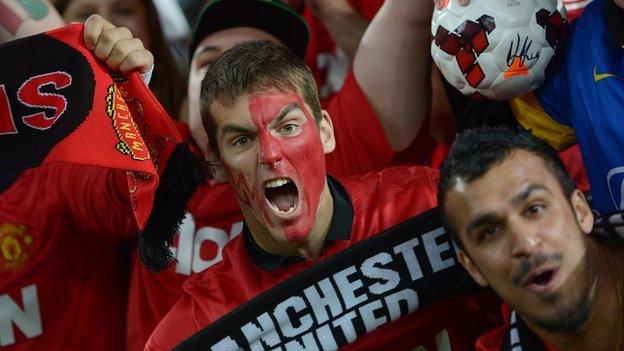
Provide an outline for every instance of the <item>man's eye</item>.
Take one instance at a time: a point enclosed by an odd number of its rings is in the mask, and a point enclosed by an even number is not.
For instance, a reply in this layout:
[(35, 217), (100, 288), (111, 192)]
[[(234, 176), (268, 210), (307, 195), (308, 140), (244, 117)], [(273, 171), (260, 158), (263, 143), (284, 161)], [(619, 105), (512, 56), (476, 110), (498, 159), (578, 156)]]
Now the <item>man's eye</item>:
[(243, 147), (253, 141), (253, 138), (248, 136), (237, 137), (232, 143), (232, 146), (235, 148), (239, 148)]
[(500, 225), (490, 225), (485, 227), (480, 231), (479, 236), (479, 241), (482, 241), (487, 240), (493, 237), (500, 232), (501, 228)]
[(295, 133), (299, 130), (299, 126), (295, 124), (290, 123), (282, 126), (278, 131), (281, 134), (291, 134)]
[(532, 216), (540, 215), (545, 209), (545, 205), (541, 204), (532, 204), (525, 211), (527, 215)]

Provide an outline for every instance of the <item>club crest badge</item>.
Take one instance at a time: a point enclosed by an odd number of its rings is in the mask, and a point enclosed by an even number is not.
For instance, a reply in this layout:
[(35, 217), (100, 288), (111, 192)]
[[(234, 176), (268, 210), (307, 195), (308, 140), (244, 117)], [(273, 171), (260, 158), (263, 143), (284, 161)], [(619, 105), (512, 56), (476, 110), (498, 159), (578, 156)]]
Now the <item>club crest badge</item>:
[(108, 87), (106, 102), (106, 109), (107, 114), (111, 119), (118, 141), (115, 147), (122, 154), (131, 156), (134, 159), (144, 161), (150, 159), (150, 155), (137, 126), (132, 118), (132, 115), (124, 97), (124, 92), (114, 84)]
[(33, 237), (29, 234), (25, 225), (19, 224), (4, 223), (0, 225), (0, 271), (15, 271), (22, 268), (27, 264), (33, 253), (34, 241)]

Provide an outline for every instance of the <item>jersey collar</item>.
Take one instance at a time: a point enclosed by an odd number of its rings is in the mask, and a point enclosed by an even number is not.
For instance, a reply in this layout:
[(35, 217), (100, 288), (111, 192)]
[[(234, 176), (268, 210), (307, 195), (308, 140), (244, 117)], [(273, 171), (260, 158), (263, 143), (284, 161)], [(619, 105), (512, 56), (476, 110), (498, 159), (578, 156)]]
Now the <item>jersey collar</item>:
[[(328, 175), (327, 179), (330, 192), (333, 199), (333, 214), (329, 230), (324, 242), (324, 248), (331, 242), (350, 239), (354, 213), (352, 203), (344, 187), (335, 179)], [(270, 253), (261, 248), (254, 240), (246, 224), (244, 224), (242, 233), (243, 233), (245, 247), (248, 254), (257, 267), (265, 271), (274, 271), (279, 268), (304, 260), (299, 256), (283, 256)]]

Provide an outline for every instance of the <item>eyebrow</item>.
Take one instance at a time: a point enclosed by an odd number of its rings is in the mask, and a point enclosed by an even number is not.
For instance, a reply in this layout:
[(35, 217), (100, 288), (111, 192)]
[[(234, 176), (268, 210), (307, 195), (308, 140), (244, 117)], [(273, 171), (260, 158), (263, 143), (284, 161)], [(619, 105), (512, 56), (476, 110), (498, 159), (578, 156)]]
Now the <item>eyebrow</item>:
[(512, 198), (511, 202), (513, 205), (517, 205), (522, 202), (526, 200), (532, 193), (538, 190), (542, 190), (550, 194), (552, 193), (548, 190), (548, 189), (543, 186), (536, 184), (532, 183), (524, 190)]
[[(474, 229), (486, 224), (500, 222), (500, 218), (496, 214), (492, 213), (485, 213), (478, 216), (470, 222), (467, 226), (466, 232), (471, 233)], [(538, 190), (542, 190), (550, 194), (551, 192), (546, 188), (540, 185), (536, 184), (530, 184), (528, 187), (516, 195), (511, 199), (511, 203), (516, 206), (524, 201), (534, 192)]]
[(297, 109), (301, 110), (301, 108), (298, 103), (291, 103), (282, 109), (274, 121), (271, 122), (271, 125), (276, 125), (280, 124), (289, 113)]
[(241, 126), (232, 124), (228, 124), (221, 129), (221, 135), (224, 136), (227, 134), (239, 133), (242, 134), (252, 134), (256, 131), (252, 128), (243, 127)]

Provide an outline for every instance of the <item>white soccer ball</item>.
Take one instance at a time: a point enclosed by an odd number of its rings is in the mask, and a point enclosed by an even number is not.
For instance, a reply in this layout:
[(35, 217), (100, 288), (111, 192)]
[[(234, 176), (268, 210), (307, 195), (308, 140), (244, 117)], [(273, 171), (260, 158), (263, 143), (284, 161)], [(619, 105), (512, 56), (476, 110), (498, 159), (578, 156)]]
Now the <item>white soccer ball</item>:
[(497, 100), (507, 100), (537, 88), (544, 81), (547, 68), (564, 35), (567, 25), (566, 14), (562, 0), (471, 0), (470, 6), (460, 6), (458, 0), (449, 0), (443, 9), (434, 11), (431, 28), (434, 38), (431, 45), (431, 53), (434, 61), (446, 79), (465, 95), (476, 97), (485, 97)]

